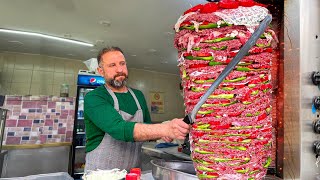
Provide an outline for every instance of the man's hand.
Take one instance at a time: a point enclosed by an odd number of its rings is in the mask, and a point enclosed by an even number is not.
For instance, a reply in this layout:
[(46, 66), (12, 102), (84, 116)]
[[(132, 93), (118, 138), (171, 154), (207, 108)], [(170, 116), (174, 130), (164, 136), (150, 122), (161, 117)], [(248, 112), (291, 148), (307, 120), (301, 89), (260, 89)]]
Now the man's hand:
[(174, 119), (168, 122), (169, 123), (164, 123), (167, 127), (167, 137), (171, 138), (172, 139), (177, 139), (184, 140), (186, 136), (189, 132), (190, 126), (184, 122), (183, 123), (183, 119)]
[(184, 122), (183, 123), (183, 119), (174, 119), (166, 123), (156, 124), (150, 124), (136, 123), (134, 127), (134, 139), (135, 141), (139, 141), (156, 140), (161, 138), (165, 141), (169, 141), (170, 142), (174, 139), (184, 140), (186, 136), (189, 132), (189, 125)]
[(172, 142), (174, 140), (169, 137), (162, 137), (161, 139), (166, 142)]

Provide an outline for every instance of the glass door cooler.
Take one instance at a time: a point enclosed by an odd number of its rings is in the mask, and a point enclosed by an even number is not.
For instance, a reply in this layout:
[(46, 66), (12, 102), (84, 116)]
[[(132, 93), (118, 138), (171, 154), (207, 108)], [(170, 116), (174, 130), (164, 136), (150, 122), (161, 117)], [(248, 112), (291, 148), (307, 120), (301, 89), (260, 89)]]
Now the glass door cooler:
[(71, 176), (75, 179), (81, 179), (81, 177), (84, 173), (85, 161), (85, 152), (86, 138), (84, 118), (84, 99), (87, 93), (93, 90), (97, 87), (104, 84), (105, 82), (103, 77), (93, 74), (88, 73), (85, 71), (80, 71), (78, 75), (77, 86), (77, 92), (75, 108), (74, 130), (73, 133), (72, 147), (70, 153), (70, 162), (69, 169)]

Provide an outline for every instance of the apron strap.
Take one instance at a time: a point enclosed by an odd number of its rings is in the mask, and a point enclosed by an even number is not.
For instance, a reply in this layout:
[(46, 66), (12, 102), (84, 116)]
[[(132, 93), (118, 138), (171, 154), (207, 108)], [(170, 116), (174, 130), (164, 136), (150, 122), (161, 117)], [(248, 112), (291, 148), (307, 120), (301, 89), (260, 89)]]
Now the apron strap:
[(119, 113), (120, 108), (119, 110), (119, 103), (117, 98), (114, 92), (109, 88), (105, 85), (105, 88), (109, 93), (113, 99), (114, 103), (114, 109), (116, 109)]
[[(114, 92), (109, 88), (105, 85), (105, 88), (109, 93), (113, 99), (114, 103), (114, 107), (117, 111), (121, 110), (119, 108), (119, 103), (117, 98)], [(138, 110), (141, 110), (141, 107), (139, 102), (136, 96), (132, 90), (132, 89), (128, 87), (128, 89), (130, 93), (133, 97), (137, 106)]]
[(128, 88), (129, 91), (133, 97), (135, 101), (139, 111), (140, 109), (141, 111), (141, 107), (139, 102), (136, 96), (132, 90), (131, 88)]

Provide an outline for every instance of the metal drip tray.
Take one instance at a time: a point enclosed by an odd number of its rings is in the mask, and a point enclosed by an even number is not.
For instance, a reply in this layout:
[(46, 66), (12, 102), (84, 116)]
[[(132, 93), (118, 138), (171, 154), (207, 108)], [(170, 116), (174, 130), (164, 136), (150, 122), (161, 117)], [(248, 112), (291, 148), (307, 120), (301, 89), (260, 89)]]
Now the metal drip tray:
[[(171, 161), (157, 160), (153, 160), (151, 161), (152, 167), (152, 176), (153, 176), (155, 180), (178, 180), (182, 179), (193, 180), (198, 180), (195, 170), (191, 161)], [(273, 176), (268, 176), (268, 175), (263, 179), (266, 180), (281, 180), (280, 178)]]

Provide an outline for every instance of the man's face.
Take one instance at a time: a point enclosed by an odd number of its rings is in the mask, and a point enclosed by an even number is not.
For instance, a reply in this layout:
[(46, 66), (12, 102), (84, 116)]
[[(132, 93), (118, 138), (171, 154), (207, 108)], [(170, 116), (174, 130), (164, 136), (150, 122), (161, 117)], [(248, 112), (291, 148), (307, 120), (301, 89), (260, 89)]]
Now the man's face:
[(102, 55), (100, 64), (99, 65), (98, 71), (105, 79), (107, 84), (117, 89), (119, 89), (125, 86), (126, 85), (126, 81), (128, 77), (128, 72), (124, 55), (120, 52), (118, 51), (111, 51)]

